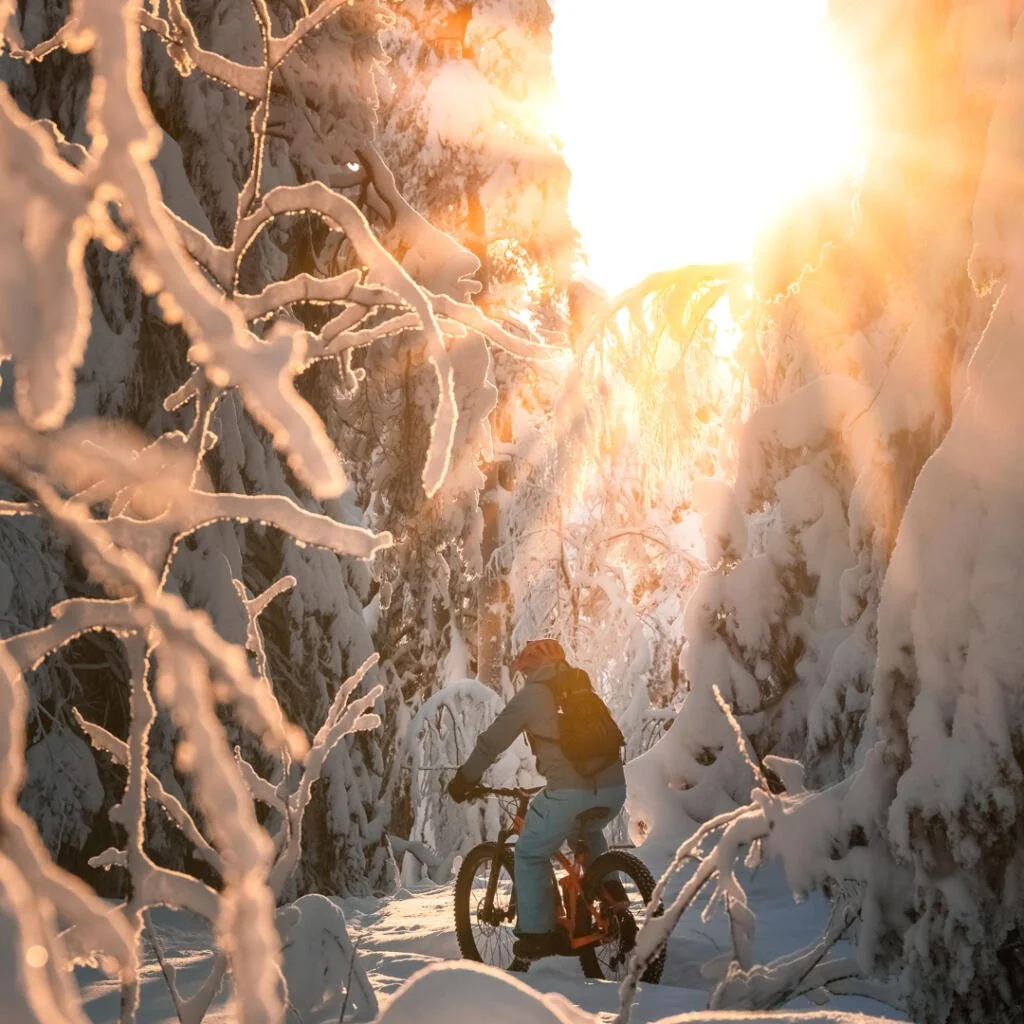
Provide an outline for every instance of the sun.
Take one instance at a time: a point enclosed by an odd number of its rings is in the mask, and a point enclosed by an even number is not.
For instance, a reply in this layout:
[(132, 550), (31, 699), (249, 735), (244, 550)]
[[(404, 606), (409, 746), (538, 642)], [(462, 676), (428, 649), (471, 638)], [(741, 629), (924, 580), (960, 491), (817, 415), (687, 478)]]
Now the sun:
[(553, 59), (559, 94), (555, 122), (573, 178), (569, 207), (589, 260), (586, 273), (604, 288), (615, 292), (655, 270), (696, 262), (748, 261), (759, 232), (802, 196), (852, 176), (864, 147), (863, 102), (855, 73), (826, 19), (827, 0), (635, 0), (626, 5), (598, 0), (555, 0)]

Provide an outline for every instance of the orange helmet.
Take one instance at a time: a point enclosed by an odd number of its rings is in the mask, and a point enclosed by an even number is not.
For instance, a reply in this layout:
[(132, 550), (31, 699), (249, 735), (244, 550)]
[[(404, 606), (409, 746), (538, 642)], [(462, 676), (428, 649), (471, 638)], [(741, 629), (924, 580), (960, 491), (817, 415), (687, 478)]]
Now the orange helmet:
[(512, 663), (512, 670), (526, 673), (545, 664), (558, 662), (566, 659), (565, 651), (560, 643), (553, 639), (528, 640)]

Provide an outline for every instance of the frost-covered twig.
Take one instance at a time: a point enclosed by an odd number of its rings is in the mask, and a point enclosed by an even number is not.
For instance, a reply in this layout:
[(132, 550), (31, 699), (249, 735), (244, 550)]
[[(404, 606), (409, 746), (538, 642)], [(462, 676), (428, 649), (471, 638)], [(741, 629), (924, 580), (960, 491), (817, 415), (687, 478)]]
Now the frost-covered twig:
[(149, 733), (156, 716), (156, 710), (149, 693), (147, 678), (150, 666), (150, 649), (145, 639), (136, 636), (126, 645), (130, 674), (130, 699), (131, 721), (128, 747), (128, 780), (117, 816), (127, 832), (126, 865), (133, 880), (133, 891), (124, 913), (134, 932), (132, 978), (122, 989), (121, 1024), (132, 1024), (136, 1015), (139, 994), (138, 975), (140, 967), (143, 918), (146, 896), (144, 878), (152, 864), (143, 848), (145, 836)]
[(304, 272), (284, 280), (271, 283), (256, 295), (236, 294), (235, 301), (248, 321), (252, 322), (266, 317), (275, 311), (295, 303), (304, 302), (317, 304), (343, 303), (350, 300), (352, 289), (360, 282), (361, 272), (357, 267), (330, 277), (314, 277)]
[(768, 786), (762, 769), (752, 758), (748, 740), (731, 709), (717, 686), (713, 686), (712, 690), (715, 701), (722, 712), (733, 733), (739, 753), (754, 779), (756, 787), (764, 793), (768, 793)]
[(25, 516), (38, 515), (39, 511), (37, 506), (30, 502), (21, 502), (5, 500), (0, 500), (0, 516)]
[[(219, 873), (224, 869), (220, 856), (203, 835), (191, 815), (177, 797), (167, 792), (159, 778), (151, 771), (146, 771), (146, 796), (163, 808), (169, 817), (193, 845), (197, 854)], [(128, 745), (100, 726), (85, 719), (77, 709), (73, 709), (74, 717), (95, 748), (108, 753), (116, 764), (126, 767), (129, 763)]]
[(476, 306), (466, 302), (460, 302), (450, 296), (428, 293), (432, 307), (439, 316), (447, 317), (476, 331), (510, 354), (522, 358), (534, 360), (548, 360), (562, 355), (565, 350), (551, 345), (545, 345), (516, 336), (489, 318)]
[(359, 329), (339, 330), (335, 321), (330, 321), (324, 328), (320, 335), (323, 342), (320, 357), (333, 357), (356, 348), (363, 347), (383, 337), (392, 336), (397, 332), (414, 329), (419, 326), (419, 320), (415, 313), (400, 313), (373, 325)]
[(251, 598), (247, 598), (245, 587), (239, 579), (233, 579), (233, 585), (245, 609), (247, 618), (246, 649), (256, 657), (258, 675), (264, 679), (268, 678), (268, 663), (262, 634), (258, 621), (260, 615), (274, 598), (294, 588), (298, 582), (294, 576), (287, 575), (280, 578), (259, 594)]
[(160, 137), (139, 85), (140, 42), (138, 36), (138, 5), (129, 0), (115, 6), (100, 0), (80, 0), (80, 18), (96, 34), (91, 56), (95, 73), (107, 86), (90, 94), (90, 117), (106, 144), (99, 155), (97, 175), (117, 183), (123, 213), (136, 229), (152, 277), (151, 286), (160, 288), (166, 315), (177, 313), (192, 342), (189, 358), (205, 367), (218, 386), (238, 385), (250, 410), (285, 450), (291, 464), (317, 496), (332, 497), (346, 486), (343, 472), (321, 422), (294, 390), (289, 369), (295, 366), (297, 354), (288, 345), (260, 343), (246, 329), (240, 313), (218, 293), (173, 242), (177, 236), (161, 202), (155, 174), (139, 157), (153, 154)]
[(156, 958), (168, 987), (171, 998), (180, 1024), (186, 1024), (181, 1001), (181, 996), (176, 985), (176, 976), (175, 968), (167, 961), (162, 942), (148, 911), (143, 913), (144, 933), (148, 935)]
[(379, 684), (362, 697), (351, 700), (352, 695), (370, 670), (377, 664), (378, 655), (374, 654), (363, 663), (357, 671), (340, 686), (330, 709), (309, 750), (302, 776), (295, 791), (287, 800), (287, 813), (282, 823), (286, 838), (270, 875), (270, 887), (275, 892), (280, 892), (297, 863), (301, 847), (303, 819), (311, 794), (313, 784), (319, 779), (328, 754), (343, 737), (354, 732), (375, 728), (381, 723), (379, 717), (370, 711), (384, 690)]
[(377, 534), (302, 508), (291, 498), (280, 495), (251, 495), (182, 490), (167, 506), (158, 518), (142, 520), (123, 515), (112, 517), (95, 525), (114, 543), (123, 549), (138, 552), (151, 571), (166, 575), (176, 546), (190, 534), (218, 522), (258, 523), (281, 530), (299, 543), (325, 548), (341, 555), (368, 559), (378, 551), (391, 545), (392, 537), (386, 532)]
[[(685, 843), (680, 846), (670, 866), (656, 886), (640, 931), (628, 974), (620, 986), (620, 1008), (615, 1024), (629, 1024), (636, 987), (648, 964), (655, 958), (682, 916), (706, 885), (722, 872), (732, 873), (732, 867), (741, 849), (768, 834), (767, 824), (758, 807), (744, 807), (717, 817), (706, 823)], [(720, 828), (724, 830), (712, 853), (699, 859), (696, 870), (661, 916), (654, 916), (654, 909), (660, 906), (663, 893), (670, 878), (700, 847), (704, 840)]]
[(848, 908), (835, 907), (828, 925), (817, 941), (799, 952), (779, 958), (769, 964), (746, 967), (734, 962), (725, 977), (716, 987), (709, 1001), (710, 1009), (773, 1009), (783, 1006), (797, 996), (829, 988), (832, 982), (861, 973), (854, 958), (822, 962), (834, 945), (846, 934), (854, 919)]
[(191, 22), (184, 13), (179, 0), (172, 0), (168, 5), (171, 22), (157, 16), (145, 7), (141, 5), (138, 15), (140, 26), (161, 38), (167, 45), (169, 51), (179, 64), (192, 65), (208, 77), (252, 98), (261, 98), (265, 87), (265, 75), (263, 66), (243, 65), (201, 47)]
[(247, 790), (227, 750), (226, 738), (211, 701), (207, 668), (191, 651), (173, 646), (161, 651), (157, 674), (157, 693), (184, 732), (178, 759), (184, 750), (196, 782), (196, 795), (214, 843), (224, 860), (224, 887), (219, 896), (216, 923), (220, 948), (227, 952), (236, 984), (241, 1017), (247, 1020), (274, 1022), (280, 1017), (280, 998), (275, 979), (266, 977), (267, 966), (279, 962), (279, 941), (274, 925), (274, 900), (266, 885), (272, 853), (271, 841), (259, 827)]

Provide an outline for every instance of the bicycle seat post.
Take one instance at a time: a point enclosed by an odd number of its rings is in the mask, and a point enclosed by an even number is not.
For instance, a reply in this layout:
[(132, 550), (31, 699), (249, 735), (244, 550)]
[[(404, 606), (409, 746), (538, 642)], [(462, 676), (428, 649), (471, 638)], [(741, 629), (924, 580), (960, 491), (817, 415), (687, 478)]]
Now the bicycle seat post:
[(517, 816), (524, 821), (529, 805), (531, 795), (525, 792), (520, 792), (518, 800)]

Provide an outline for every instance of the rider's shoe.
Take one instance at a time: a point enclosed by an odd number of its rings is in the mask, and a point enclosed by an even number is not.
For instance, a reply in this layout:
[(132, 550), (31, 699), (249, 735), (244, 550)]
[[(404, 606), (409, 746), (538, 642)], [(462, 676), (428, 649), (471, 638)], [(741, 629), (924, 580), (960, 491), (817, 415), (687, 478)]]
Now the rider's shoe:
[(513, 946), (513, 953), (516, 958), (529, 961), (555, 955), (558, 951), (558, 936), (552, 932), (543, 933), (523, 933), (518, 936)]

